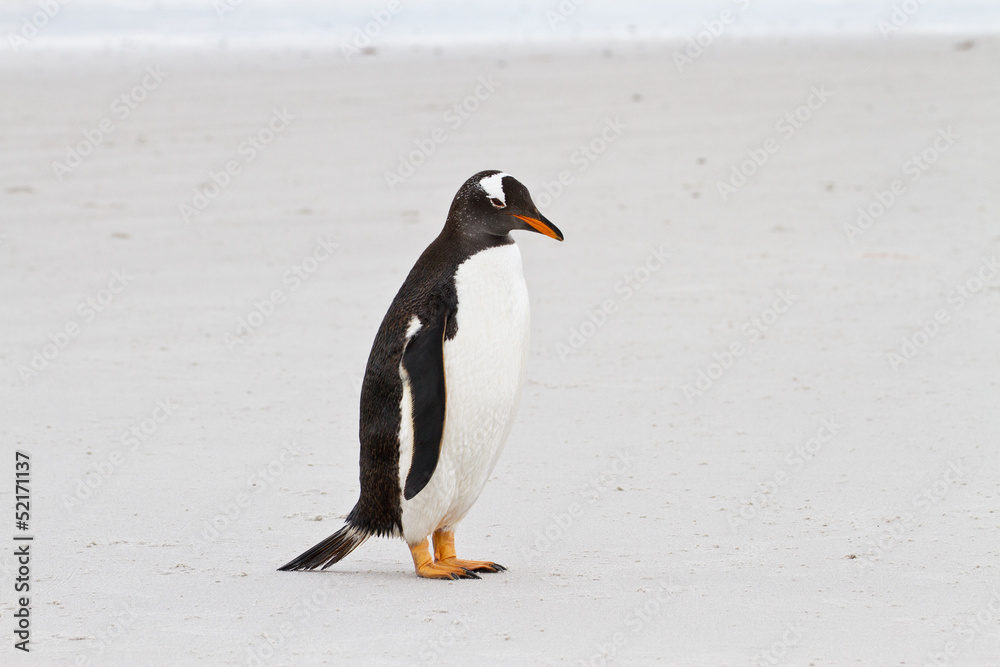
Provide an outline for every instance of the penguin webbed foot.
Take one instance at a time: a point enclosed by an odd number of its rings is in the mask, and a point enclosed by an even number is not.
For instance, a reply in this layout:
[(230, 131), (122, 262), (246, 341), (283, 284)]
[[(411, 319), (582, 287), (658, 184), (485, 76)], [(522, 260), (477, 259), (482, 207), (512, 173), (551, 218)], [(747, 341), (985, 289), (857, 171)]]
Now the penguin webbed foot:
[(454, 556), (453, 545), (453, 537), (451, 532), (444, 536), (439, 535), (440, 531), (435, 536), (435, 557), (432, 557), (427, 540), (409, 548), (412, 556), (417, 575), (424, 578), (453, 580), (462, 579), (480, 579), (478, 572), (499, 572), (507, 570), (502, 566), (493, 562), (460, 560)]
[(465, 560), (463, 559), (454, 558), (441, 561), (446, 564), (460, 567), (468, 572), (491, 573), (495, 573), (507, 571), (507, 568), (497, 563), (486, 561)]
[(453, 580), (468, 579), (482, 579), (475, 571), (450, 563), (445, 563), (434, 562), (416, 566), (417, 575), (424, 578)]
[(506, 571), (506, 567), (490, 561), (486, 561), (459, 559), (456, 554), (454, 542), (454, 531), (439, 529), (433, 533), (435, 563), (458, 567), (468, 572), (483, 573), (494, 573)]
[(430, 560), (430, 554), (425, 550), (427, 557), (426, 561), (422, 560), (417, 563), (417, 557), (414, 557), (416, 573), (419, 577), (433, 579), (457, 580), (462, 579), (480, 579), (479, 575), (472, 571), (455, 565), (434, 562)]

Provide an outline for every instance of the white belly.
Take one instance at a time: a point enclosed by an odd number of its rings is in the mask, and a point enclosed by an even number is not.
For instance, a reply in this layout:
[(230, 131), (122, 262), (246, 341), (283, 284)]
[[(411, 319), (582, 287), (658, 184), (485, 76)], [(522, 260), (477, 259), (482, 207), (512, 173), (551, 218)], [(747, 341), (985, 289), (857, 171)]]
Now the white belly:
[[(453, 340), (445, 340), (443, 349), (446, 387), (446, 415), (440, 455), (434, 474), (423, 490), (410, 500), (402, 499), (402, 522), (406, 541), (416, 544), (437, 528), (453, 528), (466, 514), (478, 498), (495, 466), (512, 426), (525, 377), (530, 325), (529, 301), (522, 271), (520, 252), (515, 243), (482, 251), (461, 264), (455, 276), (458, 302), (457, 332)], [(401, 461), (401, 476), (404, 480), (409, 461)]]

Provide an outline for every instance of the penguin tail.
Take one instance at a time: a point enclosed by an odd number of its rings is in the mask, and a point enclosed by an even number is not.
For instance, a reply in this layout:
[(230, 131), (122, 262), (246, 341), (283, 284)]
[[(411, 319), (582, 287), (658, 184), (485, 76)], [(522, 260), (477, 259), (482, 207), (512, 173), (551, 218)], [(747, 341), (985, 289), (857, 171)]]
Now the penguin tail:
[(322, 566), (323, 570), (331, 565), (340, 561), (371, 537), (372, 533), (347, 524), (334, 534), (314, 546), (278, 569), (280, 571), (291, 571), (312, 570)]

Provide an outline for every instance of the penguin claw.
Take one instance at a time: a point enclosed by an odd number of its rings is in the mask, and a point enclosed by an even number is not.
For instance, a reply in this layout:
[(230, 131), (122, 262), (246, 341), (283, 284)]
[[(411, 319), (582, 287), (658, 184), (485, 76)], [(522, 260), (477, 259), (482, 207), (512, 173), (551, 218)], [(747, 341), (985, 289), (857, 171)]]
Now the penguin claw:
[(507, 568), (497, 563), (486, 561), (474, 561), (458, 559), (454, 559), (442, 562), (448, 565), (460, 567), (467, 572), (474, 573), (497, 573), (507, 571)]

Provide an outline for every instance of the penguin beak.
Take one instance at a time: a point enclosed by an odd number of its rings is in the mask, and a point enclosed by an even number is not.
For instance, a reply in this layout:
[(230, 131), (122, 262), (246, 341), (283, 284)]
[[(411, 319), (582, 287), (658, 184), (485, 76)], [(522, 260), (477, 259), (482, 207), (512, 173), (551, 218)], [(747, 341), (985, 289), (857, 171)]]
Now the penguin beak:
[(564, 237), (560, 230), (543, 216), (539, 213), (539, 218), (534, 218), (511, 213), (511, 215), (525, 222), (534, 230), (542, 234), (560, 241), (564, 241)]

